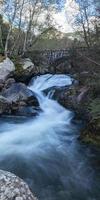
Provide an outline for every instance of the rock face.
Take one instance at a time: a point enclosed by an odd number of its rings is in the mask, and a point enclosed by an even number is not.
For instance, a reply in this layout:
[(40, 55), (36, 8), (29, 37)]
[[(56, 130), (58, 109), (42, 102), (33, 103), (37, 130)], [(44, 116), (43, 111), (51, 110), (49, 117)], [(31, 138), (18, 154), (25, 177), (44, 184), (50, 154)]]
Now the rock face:
[(4, 89), (4, 91), (2, 91), (2, 96), (4, 96), (6, 98), (11, 102), (23, 101), (27, 101), (28, 99), (29, 98), (34, 96), (34, 106), (37, 105), (37, 100), (33, 92), (27, 88), (25, 84), (21, 83), (13, 83), (8, 89)]
[(1, 170), (0, 171), (0, 199), (3, 200), (37, 200), (37, 198), (35, 198), (29, 189), (29, 188), (26, 183), (22, 182), (24, 181), (22, 180), (18, 177), (13, 174), (12, 173)]
[(5, 80), (10, 76), (13, 71), (14, 73), (15, 67), (13, 63), (9, 58), (7, 58), (2, 62), (0, 64), (0, 83), (4, 83)]
[(39, 104), (37, 98), (36, 98), (34, 93), (26, 87), (26, 85), (22, 83), (12, 83), (10, 87), (6, 89), (7, 88), (4, 88), (1, 94), (2, 95), (0, 99), (0, 114), (9, 114), (25, 116), (29, 116), (36, 115), (39, 107)]
[(36, 69), (32, 61), (28, 58), (23, 58), (25, 59), (21, 59), (17, 61), (16, 65), (16, 69), (14, 75), (15, 80), (17, 80), (17, 82), (21, 82), (26, 83), (30, 81), (28, 80), (30, 80), (32, 76), (34, 76)]

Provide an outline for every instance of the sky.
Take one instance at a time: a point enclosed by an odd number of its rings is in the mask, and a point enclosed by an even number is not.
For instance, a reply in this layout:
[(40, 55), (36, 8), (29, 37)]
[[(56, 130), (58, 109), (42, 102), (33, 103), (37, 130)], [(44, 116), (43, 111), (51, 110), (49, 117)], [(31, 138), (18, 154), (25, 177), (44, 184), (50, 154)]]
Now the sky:
[[(49, 11), (52, 17), (54, 24), (55, 28), (56, 28), (60, 31), (65, 33), (69, 33), (74, 31), (73, 26), (73, 25), (75, 18), (76, 14), (78, 14), (78, 4), (74, 1), (76, 0), (58, 0), (60, 1), (61, 7), (61, 9), (57, 9), (57, 11), (52, 5), (50, 6), (49, 4)], [(39, 20), (42, 21), (46, 20), (44, 19), (45, 17), (45, 10), (43, 14), (42, 12), (42, 16), (41, 14)], [(55, 0), (57, 1), (59, 1), (57, 0)], [(62, 5), (61, 3), (62, 1)]]
[(76, 0), (71, 1), (73, 0), (66, 0), (64, 6), (62, 10), (58, 12), (54, 12), (53, 15), (54, 20), (58, 25), (55, 26), (61, 31), (66, 33), (71, 32), (73, 32), (73, 24), (75, 16), (78, 12), (78, 4), (74, 1)]

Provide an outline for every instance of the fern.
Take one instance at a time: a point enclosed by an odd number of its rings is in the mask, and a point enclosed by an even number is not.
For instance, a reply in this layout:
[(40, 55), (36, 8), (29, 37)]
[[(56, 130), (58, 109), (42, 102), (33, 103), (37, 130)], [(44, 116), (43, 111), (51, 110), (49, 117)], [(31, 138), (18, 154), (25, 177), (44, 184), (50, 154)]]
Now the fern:
[(100, 99), (98, 98), (95, 99), (90, 103), (89, 108), (91, 116), (93, 121), (98, 120), (96, 121), (100, 121)]

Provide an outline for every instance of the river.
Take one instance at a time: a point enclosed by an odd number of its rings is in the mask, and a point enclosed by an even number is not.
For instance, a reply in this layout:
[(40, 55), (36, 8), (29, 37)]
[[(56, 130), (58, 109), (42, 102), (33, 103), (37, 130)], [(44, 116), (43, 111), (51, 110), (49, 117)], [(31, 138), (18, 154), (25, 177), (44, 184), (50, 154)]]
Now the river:
[(25, 180), (29, 185), (31, 189), (38, 198), (40, 200), (100, 200), (100, 168), (99, 149), (80, 143), (77, 139), (80, 133), (82, 122), (74, 120), (74, 113), (68, 110), (63, 107), (56, 101), (52, 100), (52, 90), (49, 90), (48, 94), (45, 94), (43, 91), (49, 88), (63, 87), (72, 85), (73, 80), (69, 76), (63, 75), (54, 75), (49, 74), (45, 75), (42, 75), (36, 78), (32, 79), (31, 83), (29, 87), (32, 91), (34, 91), (39, 102), (41, 110), (35, 118), (26, 119), (22, 118), (15, 117), (9, 118), (8, 117), (0, 119), (0, 169), (7, 170), (14, 173)]

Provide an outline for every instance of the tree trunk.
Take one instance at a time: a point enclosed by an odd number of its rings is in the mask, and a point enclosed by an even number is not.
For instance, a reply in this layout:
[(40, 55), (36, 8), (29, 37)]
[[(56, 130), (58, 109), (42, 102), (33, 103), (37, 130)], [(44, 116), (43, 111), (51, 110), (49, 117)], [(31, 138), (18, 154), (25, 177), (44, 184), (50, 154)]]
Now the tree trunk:
[(4, 48), (2, 38), (2, 33), (1, 24), (0, 27), (0, 43), (2, 50)]

